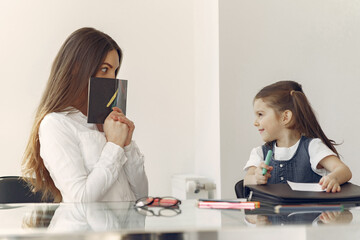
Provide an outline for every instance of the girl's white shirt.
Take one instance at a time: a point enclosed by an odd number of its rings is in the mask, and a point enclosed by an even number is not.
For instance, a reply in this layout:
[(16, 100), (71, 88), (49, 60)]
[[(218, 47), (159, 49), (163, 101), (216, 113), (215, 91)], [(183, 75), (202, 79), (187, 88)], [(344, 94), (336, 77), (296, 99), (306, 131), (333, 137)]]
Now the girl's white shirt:
[(104, 133), (98, 130), (96, 124), (91, 124), (87, 123), (87, 117), (79, 111), (73, 108), (63, 112), (51, 113), (45, 116), (40, 125), (39, 133), (40, 149), (40, 154), (48, 171), (56, 186), (61, 192), (63, 202), (83, 202), (106, 201), (133, 201), (137, 199), (148, 195), (148, 182), (144, 167), (144, 157), (134, 141), (123, 149), (119, 146), (111, 142), (107, 142)]
[[(330, 172), (323, 168), (319, 169), (317, 167), (320, 161), (324, 158), (331, 155), (337, 156), (334, 152), (324, 144), (320, 138), (315, 138), (310, 141), (308, 149), (310, 158), (311, 167), (314, 172), (322, 176), (329, 174)], [(281, 161), (287, 161), (291, 159), (295, 154), (297, 149), (300, 142), (300, 138), (296, 144), (288, 148), (286, 147), (277, 147), (275, 143), (274, 154), (274, 159)], [(253, 166), (257, 167), (262, 162), (264, 158), (262, 148), (262, 146), (258, 146), (260, 147), (253, 148), (251, 152), (250, 157), (245, 166), (243, 170), (247, 171), (249, 167)]]

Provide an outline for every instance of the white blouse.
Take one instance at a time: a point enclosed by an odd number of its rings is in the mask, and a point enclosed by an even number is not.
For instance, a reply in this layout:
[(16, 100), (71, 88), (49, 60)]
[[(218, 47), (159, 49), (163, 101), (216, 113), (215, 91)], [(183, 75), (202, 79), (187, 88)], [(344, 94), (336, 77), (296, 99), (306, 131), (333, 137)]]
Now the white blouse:
[[(317, 168), (320, 161), (324, 158), (331, 155), (337, 156), (334, 152), (322, 142), (322, 140), (318, 138), (315, 138), (310, 141), (308, 148), (310, 158), (310, 162), (312, 170), (316, 173), (322, 176), (329, 174), (327, 170), (323, 168)], [(296, 144), (288, 148), (286, 147), (277, 147), (275, 143), (274, 154), (274, 158), (279, 161), (287, 161), (291, 159), (296, 152), (300, 142), (300, 138)], [(250, 155), (249, 159), (244, 168), (247, 171), (249, 167), (253, 166), (257, 167), (264, 159), (262, 148), (262, 146), (258, 146), (260, 147), (253, 148)]]
[(63, 202), (83, 202), (106, 201), (133, 201), (137, 199), (148, 195), (148, 182), (144, 167), (144, 157), (134, 141), (123, 149), (119, 146), (111, 142), (107, 142), (105, 134), (97, 129), (96, 124), (91, 124), (87, 123), (87, 117), (79, 111), (75, 109), (68, 110), (70, 111), (51, 113), (45, 116), (40, 125), (39, 133), (40, 149), (40, 154), (49, 173), (56, 186), (61, 192)]
[[(83, 203), (71, 204), (61, 203), (57, 208), (46, 231), (53, 233), (62, 233), (82, 231), (119, 231), (119, 229), (144, 229), (146, 216), (138, 213), (131, 202), (111, 202), (99, 205), (97, 204), (91, 204)], [(49, 211), (49, 205), (45, 205), (45, 207), (38, 209), (43, 212)], [(52, 210), (55, 206), (50, 205)], [(35, 222), (36, 219), (31, 219)]]

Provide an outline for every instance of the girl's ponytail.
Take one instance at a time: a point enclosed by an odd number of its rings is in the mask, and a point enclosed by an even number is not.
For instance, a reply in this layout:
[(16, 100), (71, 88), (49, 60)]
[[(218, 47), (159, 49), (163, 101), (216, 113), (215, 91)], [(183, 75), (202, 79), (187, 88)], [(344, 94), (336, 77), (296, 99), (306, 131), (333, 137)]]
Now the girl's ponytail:
[(298, 130), (299, 132), (307, 137), (312, 138), (320, 138), (338, 157), (339, 155), (337, 151), (333, 145), (338, 145), (332, 140), (328, 139), (321, 128), (319, 124), (312, 108), (307, 98), (304, 93), (300, 84), (294, 81), (279, 81), (261, 89), (255, 97), (255, 99), (263, 99), (268, 105), (279, 113), (288, 110), (292, 111), (293, 115), (292, 121), (289, 124), (288, 128)]
[(320, 138), (339, 158), (339, 155), (334, 145), (336, 145), (335, 141), (327, 138), (321, 127), (307, 98), (303, 92), (299, 91), (291, 90), (289, 94), (291, 95), (293, 102), (294, 110), (293, 108), (294, 122), (291, 127), (297, 130), (303, 134), (307, 137), (314, 138)]

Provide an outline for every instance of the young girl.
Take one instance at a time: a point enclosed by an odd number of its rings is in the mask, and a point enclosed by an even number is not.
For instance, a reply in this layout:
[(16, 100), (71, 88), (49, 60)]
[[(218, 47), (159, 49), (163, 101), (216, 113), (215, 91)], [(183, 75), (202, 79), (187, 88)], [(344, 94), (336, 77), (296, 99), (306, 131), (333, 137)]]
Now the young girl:
[[(280, 81), (263, 88), (254, 98), (254, 112), (256, 117), (254, 125), (258, 130), (265, 144), (252, 150), (249, 160), (244, 168), (247, 172), (244, 181), (244, 185), (255, 184), (278, 183), (286, 183), (287, 180), (302, 183), (314, 183), (318, 182), (326, 192), (339, 192), (341, 189), (340, 185), (350, 180), (352, 176), (350, 169), (339, 159), (339, 155), (334, 146), (334, 141), (328, 139), (322, 130), (308, 101), (302, 89), (301, 85), (293, 81)], [(263, 160), (270, 149), (274, 152), (269, 165), (266, 165)], [(263, 168), (267, 169), (267, 173), (263, 175)]]
[(24, 155), (23, 170), (25, 176), (34, 187), (34, 191), (42, 191), (44, 198), (52, 197), (55, 202), (126, 201), (132, 201), (148, 195), (148, 183), (144, 168), (144, 158), (137, 146), (132, 140), (134, 125), (118, 108), (114, 108), (103, 124), (87, 124), (87, 116), (88, 83), (90, 77), (115, 78), (119, 70), (122, 58), (122, 51), (114, 40), (106, 34), (92, 28), (83, 28), (72, 33), (64, 43), (54, 61), (48, 81), (36, 114), (35, 120), (27, 147)]

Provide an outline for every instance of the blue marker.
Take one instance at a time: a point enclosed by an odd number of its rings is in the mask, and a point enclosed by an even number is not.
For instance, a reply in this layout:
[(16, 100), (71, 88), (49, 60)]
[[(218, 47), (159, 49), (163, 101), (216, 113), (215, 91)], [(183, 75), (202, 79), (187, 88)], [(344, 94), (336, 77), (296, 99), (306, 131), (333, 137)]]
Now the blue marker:
[[(267, 165), (269, 165), (273, 151), (272, 153), (272, 150), (268, 150), (265, 161), (266, 166)], [(267, 169), (265, 168), (263, 168), (262, 174), (265, 175), (267, 171)]]

